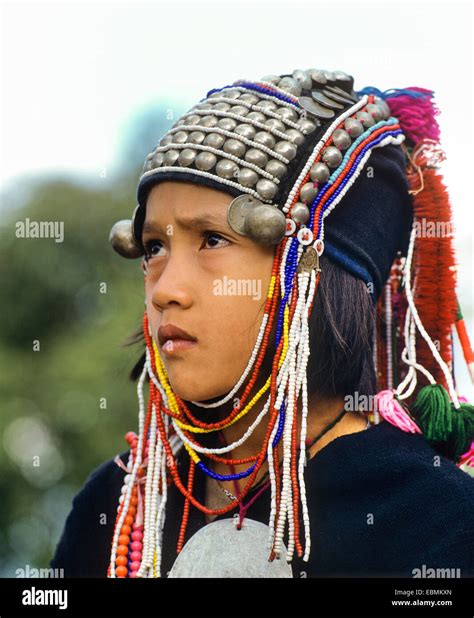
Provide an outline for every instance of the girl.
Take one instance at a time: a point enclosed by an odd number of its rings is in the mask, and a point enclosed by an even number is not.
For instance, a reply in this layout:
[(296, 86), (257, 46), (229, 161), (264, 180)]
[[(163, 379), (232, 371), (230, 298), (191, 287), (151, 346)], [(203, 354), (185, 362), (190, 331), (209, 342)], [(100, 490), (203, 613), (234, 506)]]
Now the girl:
[(76, 497), (51, 565), (70, 576), (121, 577), (219, 577), (412, 576), (424, 568), (457, 569), (463, 577), (474, 573), (473, 481), (468, 473), (474, 427), (474, 409), (458, 396), (453, 379), (451, 329), (456, 324), (468, 364), (474, 360), (456, 303), (451, 238), (417, 233), (422, 217), (437, 222), (450, 219), (449, 201), (437, 171), (439, 134), (431, 91), (417, 88), (382, 93), (373, 87), (354, 92), (352, 77), (343, 72), (306, 69), (253, 81), (241, 80), (211, 91), (175, 123), (147, 158), (138, 188), (138, 203), (131, 221), (119, 221), (111, 231), (111, 244), (123, 257), (142, 258), (146, 306), (140, 338), (145, 349), (131, 376), (138, 381), (139, 415), (137, 431), (125, 435), (130, 449), (96, 469)]

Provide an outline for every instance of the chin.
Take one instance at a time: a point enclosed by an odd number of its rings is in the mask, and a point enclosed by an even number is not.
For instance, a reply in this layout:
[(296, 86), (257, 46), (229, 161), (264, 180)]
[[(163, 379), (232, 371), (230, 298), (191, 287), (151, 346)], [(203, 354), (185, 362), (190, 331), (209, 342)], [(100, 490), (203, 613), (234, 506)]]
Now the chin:
[(232, 387), (226, 390), (221, 388), (216, 388), (216, 384), (205, 386), (205, 382), (209, 379), (208, 375), (202, 377), (202, 379), (196, 376), (196, 372), (193, 372), (187, 380), (185, 373), (179, 370), (168, 373), (169, 382), (175, 394), (179, 396), (184, 401), (194, 401), (206, 403), (210, 403), (221, 398), (229, 392)]

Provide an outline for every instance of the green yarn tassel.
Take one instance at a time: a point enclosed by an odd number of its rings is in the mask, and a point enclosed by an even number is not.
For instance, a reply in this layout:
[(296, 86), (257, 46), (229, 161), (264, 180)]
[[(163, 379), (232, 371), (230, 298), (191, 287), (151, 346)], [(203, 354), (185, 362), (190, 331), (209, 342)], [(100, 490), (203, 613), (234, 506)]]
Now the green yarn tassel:
[(468, 450), (474, 437), (474, 406), (468, 403), (462, 403), (458, 409), (454, 407), (445, 388), (441, 385), (436, 384), (426, 386), (421, 389), (412, 408), (412, 412), (422, 431), (427, 441), (441, 453), (456, 462), (462, 454)]
[(413, 414), (418, 421), (421, 429), (427, 440), (431, 442), (444, 442), (450, 437), (453, 427), (451, 402), (448, 394), (445, 388), (441, 385), (436, 384), (423, 387), (419, 392), (412, 409)]
[(453, 432), (448, 442), (449, 444), (449, 448), (456, 460), (469, 449), (474, 436), (474, 405), (467, 403), (461, 403), (459, 408), (457, 409), (452, 405)]

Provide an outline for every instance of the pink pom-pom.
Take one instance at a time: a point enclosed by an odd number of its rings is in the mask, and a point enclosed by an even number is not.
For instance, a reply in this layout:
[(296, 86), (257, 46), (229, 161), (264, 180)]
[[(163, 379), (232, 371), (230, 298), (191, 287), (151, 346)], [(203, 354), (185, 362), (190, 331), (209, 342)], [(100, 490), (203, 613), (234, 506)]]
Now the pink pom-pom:
[(377, 409), (382, 417), (393, 425), (405, 432), (412, 433), (422, 433), (420, 429), (414, 421), (410, 417), (400, 404), (394, 397), (394, 392), (390, 390), (383, 390), (376, 394)]
[(462, 465), (466, 465), (472, 467), (474, 467), (474, 440), (471, 444), (470, 448), (468, 451), (461, 455), (458, 465), (460, 466)]
[[(399, 95), (395, 96), (389, 96), (385, 99), (390, 108), (391, 112), (398, 120), (406, 137), (416, 145), (424, 139), (429, 139), (439, 142), (440, 136), (440, 127), (435, 117), (439, 114), (439, 110), (436, 106), (432, 99), (434, 95), (433, 91), (419, 87), (410, 87), (400, 91)], [(414, 91), (424, 96), (412, 96), (409, 94), (401, 94), (403, 91)]]

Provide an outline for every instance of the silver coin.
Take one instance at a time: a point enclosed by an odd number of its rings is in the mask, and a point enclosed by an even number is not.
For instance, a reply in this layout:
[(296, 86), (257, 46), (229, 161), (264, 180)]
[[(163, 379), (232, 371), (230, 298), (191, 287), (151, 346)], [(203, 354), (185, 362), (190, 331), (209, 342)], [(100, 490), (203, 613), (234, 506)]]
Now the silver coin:
[(233, 199), (231, 203), (229, 204), (227, 212), (227, 220), (231, 228), (237, 233), (244, 236), (246, 235), (245, 230), (245, 220), (250, 211), (257, 206), (261, 205), (263, 203), (253, 196), (248, 194), (242, 194)]
[(333, 118), (335, 114), (333, 110), (323, 106), (310, 97), (299, 97), (298, 101), (304, 109), (318, 118), (327, 119)]

